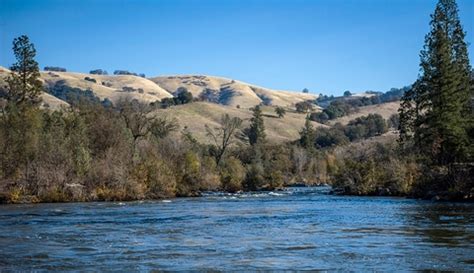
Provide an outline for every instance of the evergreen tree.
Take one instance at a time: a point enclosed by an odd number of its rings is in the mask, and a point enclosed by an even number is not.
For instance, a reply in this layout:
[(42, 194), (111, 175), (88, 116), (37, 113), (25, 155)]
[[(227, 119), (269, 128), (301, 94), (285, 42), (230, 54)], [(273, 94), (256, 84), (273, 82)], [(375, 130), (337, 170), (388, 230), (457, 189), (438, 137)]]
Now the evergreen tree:
[(42, 122), (40, 111), (35, 105), (40, 101), (39, 96), (42, 91), (42, 84), (39, 78), (40, 77), (38, 64), (34, 59), (36, 52), (34, 46), (29, 40), (27, 36), (21, 36), (13, 40), (13, 50), (17, 62), (11, 66), (12, 73), (6, 78), (7, 85), (5, 94), (7, 101), (0, 109), (0, 138), (3, 142), (0, 149), (0, 176), (17, 178), (22, 176), (27, 182), (31, 176), (31, 164), (37, 156), (40, 131)]
[(314, 148), (315, 134), (315, 132), (310, 120), (310, 115), (307, 115), (304, 127), (303, 128), (300, 132), (300, 139), (299, 141), (301, 146), (308, 150)]
[(253, 112), (253, 116), (250, 121), (251, 122), (250, 127), (247, 132), (247, 135), (249, 139), (249, 144), (254, 145), (259, 144), (264, 142), (266, 137), (263, 116), (260, 106), (256, 105), (252, 110)]
[(400, 141), (405, 141), (413, 137), (416, 145), (423, 153), (428, 155), (436, 162), (440, 164), (448, 164), (465, 160), (472, 156), (469, 145), (470, 141), (467, 133), (472, 120), (472, 106), (470, 102), (472, 87), (470, 80), (470, 67), (466, 44), (464, 40), (465, 35), (459, 19), (457, 6), (454, 0), (439, 0), (430, 23), (431, 29), (425, 39), (425, 45), (420, 55), (421, 60), (420, 67), (421, 73), (419, 78), (411, 90), (406, 93), (402, 100), (402, 104), (399, 110), (400, 116)]
[(40, 76), (38, 63), (34, 59), (36, 55), (36, 51), (34, 45), (29, 40), (27, 36), (24, 35), (14, 39), (13, 44), (13, 50), (17, 62), (13, 64), (10, 68), (12, 72), (6, 80), (7, 84), (7, 100), (17, 105), (21, 105), (26, 102), (33, 103), (39, 102), (39, 96), (43, 89), (41, 81), (39, 79)]

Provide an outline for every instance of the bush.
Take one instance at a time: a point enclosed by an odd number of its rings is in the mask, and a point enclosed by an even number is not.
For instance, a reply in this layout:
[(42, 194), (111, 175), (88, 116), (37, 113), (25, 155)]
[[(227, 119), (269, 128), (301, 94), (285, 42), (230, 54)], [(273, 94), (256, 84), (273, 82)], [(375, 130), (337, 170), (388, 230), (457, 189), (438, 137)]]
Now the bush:
[(325, 111), (323, 111), (321, 112), (311, 113), (309, 118), (310, 120), (318, 122), (324, 124), (330, 119), (328, 115)]
[(49, 66), (47, 66), (45, 67), (44, 68), (45, 71), (62, 72), (64, 72), (68, 71), (64, 68), (60, 67)]
[(246, 171), (240, 160), (239, 160), (234, 157), (229, 157), (223, 161), (223, 163), (220, 168), (220, 173), (222, 189), (226, 191), (234, 193), (243, 189), (242, 184), (244, 180), (246, 175)]
[(254, 191), (259, 189), (263, 186), (265, 182), (264, 173), (264, 169), (262, 164), (258, 162), (254, 162), (247, 166), (247, 170), (245, 179), (244, 184), (244, 188), (247, 190), (252, 190)]
[(86, 76), (84, 79), (84, 80), (89, 81), (95, 83), (97, 83), (96, 79), (92, 78)]
[(344, 133), (344, 131), (339, 128), (335, 127), (331, 128), (319, 128), (315, 132), (315, 143), (316, 147), (321, 148), (329, 147), (339, 145), (348, 144), (349, 140)]
[(295, 104), (296, 110), (297, 112), (302, 113), (306, 113), (313, 110), (313, 105), (312, 101), (302, 101), (304, 102), (299, 102)]
[(100, 98), (95, 95), (92, 90), (83, 90), (79, 88), (75, 88), (68, 86), (64, 84), (59, 80), (49, 91), (49, 93), (58, 98), (67, 102), (72, 105), (76, 106), (82, 103), (95, 104), (100, 104)]
[(175, 91), (176, 97), (174, 98), (174, 102), (176, 105), (185, 104), (189, 103), (193, 101), (193, 97), (192, 93), (187, 90), (187, 89), (183, 87), (179, 87), (176, 92)]
[(92, 74), (99, 75), (108, 75), (108, 72), (106, 70), (98, 69), (94, 69), (96, 70), (92, 70), (88, 73)]
[(349, 147), (342, 152), (336, 162), (337, 170), (334, 175), (333, 187), (340, 193), (355, 195), (387, 195), (400, 196), (413, 195), (416, 183), (421, 177), (421, 170), (414, 157), (404, 156), (397, 151), (396, 145), (391, 144), (385, 145), (376, 143), (362, 149), (354, 147)]
[(145, 74), (141, 73), (139, 74), (125, 70), (115, 70), (113, 74), (116, 75), (128, 75), (137, 76), (145, 78)]
[(367, 116), (360, 117), (353, 120), (351, 120), (348, 124), (345, 129), (345, 133), (349, 138), (352, 141), (360, 139), (367, 138), (383, 134), (388, 131), (386, 123), (382, 116), (378, 114), (370, 114)]

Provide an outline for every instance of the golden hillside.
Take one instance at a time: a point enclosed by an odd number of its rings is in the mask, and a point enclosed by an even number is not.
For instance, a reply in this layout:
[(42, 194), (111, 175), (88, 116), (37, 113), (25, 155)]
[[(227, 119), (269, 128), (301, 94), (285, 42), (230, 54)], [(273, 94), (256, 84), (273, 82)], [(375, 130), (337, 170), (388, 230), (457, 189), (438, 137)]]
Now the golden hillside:
[(235, 80), (220, 77), (197, 75), (182, 75), (178, 76), (162, 76), (149, 79), (154, 82), (169, 92), (174, 93), (180, 87), (184, 87), (196, 97), (200, 97), (206, 89), (212, 90), (218, 103), (226, 105), (235, 106), (239, 105), (243, 108), (248, 108), (262, 103), (277, 106), (291, 106), (298, 102), (306, 100), (314, 100), (317, 96), (310, 94), (292, 92), (276, 90), (265, 88)]
[[(54, 110), (59, 110), (63, 107), (68, 107), (69, 105), (68, 103), (49, 94), (45, 92), (41, 92), (43, 93), (40, 96), (42, 101), (41, 103), (41, 107), (48, 108)], [(4, 82), (4, 81), (11, 71), (5, 68), (0, 66), (0, 82)]]
[[(247, 127), (252, 114), (251, 110), (204, 102), (193, 103), (177, 106), (166, 109), (155, 110), (157, 115), (164, 116), (171, 118), (176, 118), (182, 129), (185, 127), (200, 141), (205, 142), (210, 138), (206, 137), (205, 126), (206, 124), (212, 128), (219, 126), (220, 117), (224, 114), (228, 114), (232, 117), (238, 117), (244, 120), (243, 127)], [(305, 114), (301, 114), (289, 112), (282, 118), (278, 118), (274, 111), (275, 107), (270, 106), (266, 106), (262, 108), (267, 137), (270, 140), (279, 142), (295, 140), (299, 138), (299, 132), (305, 124)], [(322, 126), (326, 126), (318, 123), (313, 122), (314, 127)]]
[[(109, 98), (112, 101), (116, 101), (120, 98), (127, 97), (145, 102), (153, 102), (168, 97), (172, 97), (172, 95), (148, 79), (136, 76), (128, 75), (115, 75), (111, 76), (107, 75), (96, 75), (68, 72), (41, 72), (41, 76), (48, 88), (52, 88), (56, 84), (60, 83), (68, 86), (85, 90), (91, 90), (101, 99)], [(96, 81), (86, 80), (87, 77)]]

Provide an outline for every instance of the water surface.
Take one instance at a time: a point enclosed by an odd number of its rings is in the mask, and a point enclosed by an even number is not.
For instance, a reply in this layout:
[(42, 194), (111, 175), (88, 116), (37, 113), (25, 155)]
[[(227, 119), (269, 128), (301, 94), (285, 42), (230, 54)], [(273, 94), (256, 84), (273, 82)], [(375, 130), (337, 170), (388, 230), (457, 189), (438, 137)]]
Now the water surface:
[(230, 195), (226, 194), (209, 194), (204, 197), (175, 199), (166, 201), (13, 205), (0, 206), (0, 270), (108, 271), (113, 270), (129, 271), (210, 269), (229, 270), (289, 269), (302, 270), (353, 270), (357, 271), (378, 270), (388, 271), (399, 270), (474, 270), (474, 204), (456, 203), (438, 203), (400, 198), (348, 197), (334, 196), (322, 194), (325, 188), (294, 188), (278, 192)]

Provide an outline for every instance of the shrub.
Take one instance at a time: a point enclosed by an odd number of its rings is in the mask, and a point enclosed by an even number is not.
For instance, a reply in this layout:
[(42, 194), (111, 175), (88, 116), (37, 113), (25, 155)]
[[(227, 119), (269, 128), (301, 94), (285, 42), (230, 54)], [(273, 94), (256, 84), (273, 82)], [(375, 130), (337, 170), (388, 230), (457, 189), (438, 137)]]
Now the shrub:
[(387, 132), (387, 126), (385, 121), (381, 115), (377, 114), (370, 114), (367, 116), (360, 117), (350, 121), (346, 127), (345, 132), (348, 137), (352, 141), (364, 138), (367, 138), (382, 134)]
[(245, 168), (240, 161), (234, 157), (229, 157), (223, 161), (223, 163), (220, 167), (220, 173), (222, 189), (229, 192), (236, 192), (242, 190), (242, 183), (246, 175), (246, 171)]
[(306, 113), (313, 110), (313, 103), (310, 101), (302, 101), (304, 102), (299, 102), (295, 104), (296, 110), (297, 112), (302, 113)]
[(254, 162), (247, 166), (247, 170), (246, 175), (244, 182), (244, 188), (248, 190), (257, 190), (261, 188), (264, 184), (265, 183), (264, 174), (264, 169), (262, 164), (258, 162)]
[(98, 69), (94, 69), (96, 70), (92, 70), (88, 73), (92, 74), (99, 75), (108, 75), (108, 72), (106, 70)]
[(331, 147), (331, 146), (347, 144), (349, 140), (344, 133), (344, 131), (339, 128), (335, 127), (333, 128), (318, 128), (315, 132), (315, 143), (316, 147), (320, 148)]
[(62, 72), (66, 72), (67, 70), (65, 68), (52, 66), (47, 66), (45, 67), (44, 68), (45, 71)]
[(89, 81), (95, 83), (97, 83), (96, 79), (92, 78), (86, 76), (84, 79), (84, 80)]
[(183, 87), (179, 87), (176, 92), (175, 91), (176, 97), (174, 98), (174, 102), (176, 105), (185, 104), (189, 103), (193, 101), (193, 97), (192, 93), (187, 90), (187, 89)]

